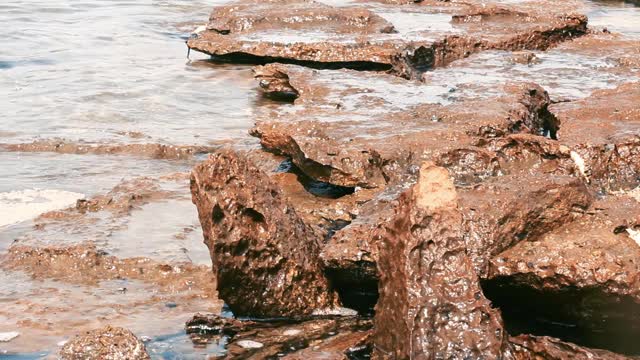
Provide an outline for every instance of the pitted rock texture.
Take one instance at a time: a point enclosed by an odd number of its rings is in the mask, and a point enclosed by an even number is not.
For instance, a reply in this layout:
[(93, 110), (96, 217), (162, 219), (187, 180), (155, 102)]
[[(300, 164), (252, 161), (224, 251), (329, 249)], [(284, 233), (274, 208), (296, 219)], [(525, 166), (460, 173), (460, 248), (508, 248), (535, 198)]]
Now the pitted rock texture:
[(295, 316), (308, 315), (319, 309), (332, 308), (338, 305), (338, 300), (323, 274), (318, 257), (319, 251), (318, 235), (302, 221), (294, 209), (282, 194), (280, 188), (263, 172), (244, 158), (229, 150), (225, 150), (214, 154), (206, 161), (197, 166), (192, 172), (191, 187), (193, 201), (197, 207), (206, 243), (209, 248), (217, 280), (219, 295), (236, 315), (246, 315), (268, 317)]
[(525, 240), (531, 242), (548, 232), (561, 227), (584, 212), (592, 202), (592, 196), (581, 179), (569, 176), (547, 175), (514, 174), (495, 178), (482, 183), (472, 189), (460, 191), (461, 206), (464, 218), (465, 238), (469, 255), (473, 260), (477, 272), (482, 276), (486, 275), (490, 256), (495, 255)]
[(471, 358), (499, 359), (509, 348), (499, 312), (492, 308), (488, 300), (484, 296), (470, 258), (466, 255), (466, 247), (463, 235), (463, 219), (457, 204), (458, 198), (454, 185), (446, 169), (425, 163), (421, 168), (418, 182), (399, 198), (399, 207), (394, 217), (386, 226), (380, 242), (380, 257), (378, 263), (380, 278), (380, 298), (376, 306), (374, 344), (374, 359), (403, 359), (414, 358), (433, 359), (454, 358), (458, 359)]
[(524, 241), (492, 258), (490, 262), (489, 278), (500, 277), (509, 277), (535, 289), (559, 291), (565, 288), (597, 288), (601, 291), (613, 295), (628, 295), (640, 301), (640, 246), (632, 236), (640, 227), (640, 202), (626, 195), (607, 197), (594, 202), (584, 215), (539, 237), (534, 241)]
[[(571, 176), (574, 170), (569, 159), (540, 160), (537, 152), (549, 146), (558, 146), (551, 141), (535, 136), (518, 136), (505, 143), (515, 142), (520, 150), (516, 154), (510, 144), (506, 150), (502, 146), (498, 151), (461, 149), (443, 158), (437, 165), (445, 165), (459, 188), (460, 206), (464, 218), (465, 238), (469, 255), (473, 261), (476, 271), (482, 276), (486, 276), (489, 258), (522, 241), (532, 241), (549, 231), (563, 226), (584, 213), (591, 203), (593, 196), (580, 177)], [(338, 275), (334, 281), (365, 284), (377, 281), (376, 262), (379, 258), (378, 247), (380, 236), (380, 224), (388, 222), (397, 206), (398, 195), (405, 188), (398, 184), (391, 185), (360, 207), (357, 218), (344, 228), (336, 232), (323, 249), (321, 255), (326, 268)], [(483, 173), (484, 168), (479, 165), (477, 173), (472, 166), (465, 166), (466, 161), (482, 164), (495, 164), (494, 170)], [(532, 147), (530, 154), (526, 147)]]
[(598, 91), (589, 97), (579, 101), (557, 104), (551, 107), (551, 111), (555, 114), (562, 123), (558, 136), (561, 142), (569, 147), (574, 151), (577, 162), (581, 162), (584, 169), (584, 175), (600, 189), (604, 191), (627, 190), (637, 187), (640, 183), (640, 108), (638, 104), (640, 100), (640, 83), (636, 82), (623, 85), (615, 89)]
[(495, 305), (500, 307), (508, 330), (514, 335), (526, 331), (538, 335), (548, 335), (589, 347), (607, 349), (625, 354), (637, 354), (640, 349), (635, 340), (640, 334), (639, 321), (639, 307), (640, 247), (636, 231), (640, 228), (640, 203), (627, 195), (615, 195), (598, 199), (580, 217), (548, 232), (534, 241), (523, 241), (491, 259), (487, 279), (482, 283), (485, 293)]
[(59, 353), (60, 358), (64, 360), (143, 360), (150, 359), (144, 345), (131, 331), (121, 328), (106, 326), (106, 327), (85, 333), (77, 336), (65, 344)]
[[(582, 76), (586, 79), (598, 71), (589, 63), (583, 73), (561, 72), (544, 51), (554, 46), (567, 52), (570, 62), (592, 61), (594, 57), (613, 64), (602, 81), (570, 93), (585, 96), (592, 90), (616, 85), (635, 70), (632, 58), (638, 42), (588, 30), (578, 2), (551, 3), (545, 0), (517, 2), (361, 1), (338, 8), (311, 1), (279, 0), (258, 3), (246, 0), (215, 8), (207, 30), (188, 41), (189, 47), (212, 55), (214, 60), (263, 64), (253, 69), (265, 97), (293, 103), (259, 109), (252, 135), (258, 137), (264, 150), (294, 170), (273, 174), (274, 165), (253, 165), (252, 178), (243, 187), (219, 186), (209, 193), (204, 213), (213, 212), (218, 202), (241, 203), (223, 232), (210, 231), (208, 242), (214, 244), (214, 237), (250, 238), (264, 235), (257, 243), (291, 243), (281, 233), (291, 233), (304, 244), (315, 243), (306, 257), (284, 255), (290, 265), (313, 262), (311, 284), (322, 278), (326, 285), (313, 288), (319, 294), (338, 293), (343, 304), (369, 315), (376, 300), (376, 326), (372, 339), (375, 358), (473, 359), (616, 358), (614, 354), (563, 342), (568, 340), (591, 347), (614, 347), (566, 335), (560, 340), (521, 334), (548, 335), (533, 326), (514, 327), (512, 313), (530, 305), (525, 297), (513, 303), (492, 295), (500, 286), (517, 280), (543, 294), (532, 303), (561, 288), (562, 306), (544, 302), (546, 309), (559, 310), (544, 318), (549, 329), (574, 309), (595, 324), (590, 330), (608, 330), (597, 325), (608, 316), (630, 315), (622, 327), (631, 339), (636, 336), (636, 318), (613, 303), (617, 300), (634, 310), (634, 255), (628, 240), (619, 252), (606, 232), (610, 225), (603, 217), (603, 196), (618, 204), (624, 203), (610, 194), (637, 186), (635, 110), (637, 83), (597, 93), (584, 101), (553, 92)], [(478, 80), (478, 69), (470, 69), (470, 83), (448, 83), (460, 63), (463, 68), (475, 57), (487, 60), (499, 55), (508, 59), (499, 84)], [(278, 224), (261, 232), (239, 220), (248, 198), (253, 205), (273, 188), (282, 190), (260, 215)], [(585, 253), (591, 245), (573, 246), (564, 233), (588, 222), (586, 233), (604, 239), (602, 247), (593, 239), (598, 255)], [(615, 238), (637, 236), (637, 224), (630, 220), (614, 228)], [(225, 254), (213, 247), (212, 258), (225, 258), (237, 269), (241, 260), (229, 244)], [(409, 29), (402, 16), (424, 17), (430, 31)], [(503, 261), (498, 275), (495, 264), (502, 254), (529, 249), (519, 256), (531, 261)], [(288, 358), (322, 356), (311, 347)], [(520, 320), (534, 324), (540, 317), (532, 310)], [(293, 209), (287, 216), (273, 216), (281, 206)], [(582, 290), (606, 297), (574, 297)], [(216, 168), (216, 173), (235, 172), (229, 164)], [(310, 182), (331, 190), (315, 193)], [(567, 261), (566, 269), (549, 270)], [(550, 237), (563, 240), (549, 246)], [(519, 82), (506, 84), (513, 74)], [(544, 81), (546, 89), (530, 81)], [(266, 280), (268, 292), (275, 284)]]

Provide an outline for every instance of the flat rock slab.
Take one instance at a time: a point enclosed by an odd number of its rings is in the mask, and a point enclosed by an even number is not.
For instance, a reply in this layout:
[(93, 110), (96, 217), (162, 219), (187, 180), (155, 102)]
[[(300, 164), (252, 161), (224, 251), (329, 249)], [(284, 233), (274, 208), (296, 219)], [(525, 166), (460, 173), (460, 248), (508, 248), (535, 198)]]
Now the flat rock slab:
[(521, 278), (530, 286), (538, 289), (559, 291), (566, 287), (581, 288), (594, 288), (612, 295), (628, 295), (640, 302), (640, 246), (631, 236), (640, 226), (640, 202), (627, 196), (609, 196), (595, 202), (586, 214), (541, 236), (535, 241), (524, 241), (501, 253), (491, 259), (488, 277), (508, 277)]
[[(294, 106), (261, 114), (251, 133), (260, 138), (262, 146), (268, 150), (291, 158), (294, 164), (310, 177), (337, 185), (371, 188), (385, 186), (393, 177), (402, 177), (401, 169), (412, 163), (417, 164), (423, 159), (437, 160), (446, 154), (448, 163), (455, 163), (461, 156), (447, 153), (466, 147), (473, 147), (479, 139), (520, 132), (538, 134), (542, 131), (555, 132), (558, 124), (547, 110), (550, 100), (545, 90), (534, 84), (510, 84), (503, 87), (502, 95), (491, 99), (461, 101), (444, 105), (433, 99), (433, 86), (409, 82), (383, 74), (372, 74), (363, 79), (361, 73), (352, 70), (316, 71), (297, 66), (275, 64), (256, 69), (256, 75), (269, 92), (274, 78), (279, 90), (284, 73), (287, 77), (287, 84), (300, 94)], [(436, 89), (440, 95), (449, 90)]]
[(637, 354), (640, 350), (634, 339), (640, 336), (640, 329), (637, 325), (640, 297), (638, 280), (640, 276), (640, 247), (634, 235), (640, 227), (640, 202), (625, 195), (606, 197), (595, 202), (586, 214), (547, 233), (535, 241), (523, 241), (491, 259), (488, 277), (484, 284), (485, 292), (497, 306), (501, 307), (509, 328), (517, 334), (525, 327), (536, 334), (540, 332), (591, 347), (604, 348), (627, 354)]
[[(567, 13), (572, 10), (568, 6), (546, 3), (548, 11), (540, 11), (542, 7), (495, 4), (424, 1), (419, 4), (394, 5), (375, 2), (362, 2), (355, 6), (336, 8), (320, 2), (304, 0), (286, 0), (266, 2), (243, 0), (232, 4), (214, 8), (206, 29), (188, 41), (190, 48), (209, 54), (220, 60), (236, 62), (296, 62), (318, 67), (345, 67), (369, 70), (389, 70), (404, 77), (411, 77), (431, 67), (444, 65), (454, 60), (485, 49), (545, 49), (565, 39), (583, 34), (586, 30), (586, 16)], [(545, 6), (544, 1), (537, 6)]]
[(226, 350), (225, 359), (249, 358), (256, 359), (282, 358), (289, 359), (348, 359), (350, 353), (360, 351), (368, 345), (372, 323), (370, 319), (351, 317), (325, 317), (311, 318), (301, 321), (281, 320), (261, 321), (239, 320), (207, 314), (197, 314), (186, 323), (186, 330), (194, 343), (202, 345), (213, 342), (224, 342)]

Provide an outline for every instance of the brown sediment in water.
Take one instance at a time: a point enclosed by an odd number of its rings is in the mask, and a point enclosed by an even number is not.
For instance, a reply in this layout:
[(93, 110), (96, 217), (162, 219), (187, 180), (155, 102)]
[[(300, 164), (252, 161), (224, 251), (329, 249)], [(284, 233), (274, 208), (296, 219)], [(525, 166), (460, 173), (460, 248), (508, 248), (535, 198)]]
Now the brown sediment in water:
[(176, 145), (170, 145), (153, 143), (141, 144), (106, 144), (82, 143), (63, 140), (38, 140), (31, 143), (11, 144), (0, 144), (0, 148), (5, 151), (24, 152), (53, 152), (63, 154), (84, 154), (107, 155), (130, 155), (155, 159), (178, 160), (191, 159), (196, 155), (208, 153), (213, 151), (218, 147), (206, 146)]
[(64, 345), (59, 354), (61, 358), (66, 360), (83, 359), (117, 359), (148, 360), (150, 357), (146, 350), (142, 341), (137, 338), (133, 333), (125, 329), (108, 326), (101, 329), (90, 331), (78, 336)]
[[(55, 349), (56, 344), (72, 335), (91, 330), (106, 323), (134, 330), (138, 335), (155, 336), (180, 331), (180, 322), (199, 309), (219, 310), (223, 304), (217, 300), (216, 282), (209, 266), (190, 262), (189, 257), (194, 255), (184, 239), (174, 238), (176, 249), (185, 246), (182, 258), (163, 250), (167, 245), (153, 241), (168, 241), (163, 238), (136, 239), (136, 244), (126, 244), (133, 239), (120, 239), (135, 217), (148, 211), (144, 206), (183, 199), (188, 202), (188, 173), (170, 173), (154, 178), (148, 177), (131, 179), (116, 185), (110, 192), (79, 201), (74, 207), (46, 213), (35, 219), (32, 229), (20, 235), (0, 258), (0, 275), (4, 284), (16, 294), (4, 300), (0, 318), (3, 327), (15, 329), (23, 335), (10, 343), (7, 349)], [(23, 286), (27, 281), (34, 286)], [(187, 231), (180, 227), (176, 231)]]

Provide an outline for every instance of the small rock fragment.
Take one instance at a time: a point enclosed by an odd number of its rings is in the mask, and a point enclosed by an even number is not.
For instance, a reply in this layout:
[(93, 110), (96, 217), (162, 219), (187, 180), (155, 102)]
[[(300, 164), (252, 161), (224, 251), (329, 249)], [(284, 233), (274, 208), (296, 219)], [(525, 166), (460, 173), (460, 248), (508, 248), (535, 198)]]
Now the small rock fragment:
[(512, 53), (511, 60), (514, 63), (528, 65), (539, 61), (539, 60), (535, 53), (528, 51), (517, 51)]
[(150, 359), (143, 342), (138, 339), (131, 331), (122, 328), (107, 326), (100, 329), (89, 331), (77, 336), (65, 344), (60, 351), (60, 358), (65, 360), (146, 360)]
[(516, 337), (511, 337), (509, 341), (513, 344), (514, 352), (514, 356), (516, 360), (537, 360), (542, 359), (565, 360), (589, 360), (593, 359), (606, 360), (630, 360), (631, 358), (603, 350), (581, 347), (571, 343), (564, 342), (555, 338), (543, 336), (521, 335)]

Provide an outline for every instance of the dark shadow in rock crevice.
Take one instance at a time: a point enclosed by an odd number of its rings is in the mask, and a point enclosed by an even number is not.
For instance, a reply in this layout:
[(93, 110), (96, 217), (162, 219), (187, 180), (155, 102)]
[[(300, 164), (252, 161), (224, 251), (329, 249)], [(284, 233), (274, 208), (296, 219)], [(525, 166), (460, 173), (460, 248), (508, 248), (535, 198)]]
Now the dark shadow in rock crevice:
[(512, 277), (500, 277), (489, 280), (483, 280), (482, 285), (485, 296), (492, 301), (493, 305), (501, 310), (507, 331), (512, 335), (529, 334), (554, 337), (586, 347), (603, 349), (628, 355), (640, 355), (640, 305), (628, 296), (617, 296), (605, 293), (599, 288), (578, 288), (569, 286), (558, 290), (540, 290), (527, 285), (525, 280), (517, 280)]
[(340, 271), (333, 269), (327, 269), (325, 272), (333, 287), (337, 291), (343, 306), (357, 311), (359, 315), (366, 316), (373, 316), (374, 312), (374, 308), (378, 300), (378, 285), (377, 281), (371, 281), (371, 276), (367, 274), (359, 274), (353, 271), (349, 272)]
[(247, 53), (238, 52), (222, 55), (211, 55), (211, 61), (217, 63), (227, 63), (251, 65), (263, 65), (271, 63), (277, 63), (298, 65), (315, 69), (326, 70), (349, 69), (361, 71), (388, 71), (392, 69), (392, 65), (388, 64), (366, 61), (323, 62), (299, 60), (289, 58), (258, 56)]
[(329, 223), (329, 225), (325, 228), (327, 232), (323, 240), (325, 244), (334, 236), (336, 232), (344, 228), (350, 224), (351, 224), (351, 221), (349, 221), (338, 219), (334, 220), (326, 219)]
[(353, 194), (355, 191), (355, 187), (348, 187), (336, 185), (316, 180), (307, 175), (303, 172), (289, 159), (287, 159), (280, 164), (276, 170), (276, 172), (286, 172), (295, 174), (298, 180), (305, 189), (310, 193), (316, 196), (324, 198), (337, 199), (347, 195)]

